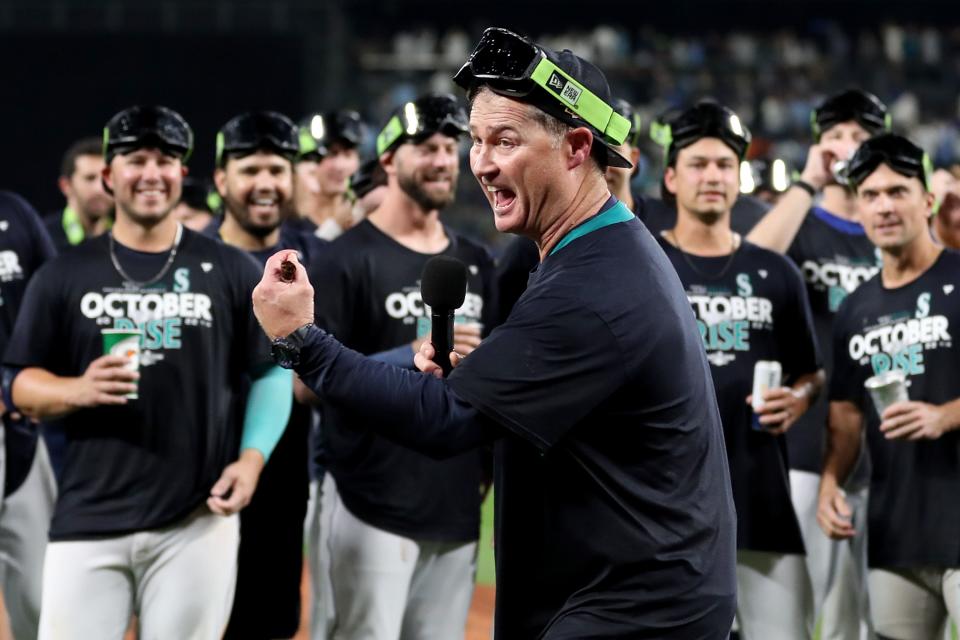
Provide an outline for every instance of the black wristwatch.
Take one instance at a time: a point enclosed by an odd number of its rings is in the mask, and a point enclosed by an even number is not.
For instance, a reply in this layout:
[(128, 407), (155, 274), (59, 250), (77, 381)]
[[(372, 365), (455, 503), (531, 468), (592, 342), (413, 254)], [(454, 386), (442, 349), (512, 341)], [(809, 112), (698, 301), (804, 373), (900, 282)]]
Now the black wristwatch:
[(300, 360), (300, 353), (303, 343), (310, 328), (314, 326), (311, 322), (300, 327), (285, 337), (279, 337), (273, 340), (271, 346), (271, 355), (274, 361), (280, 366), (287, 369), (291, 369), (298, 365)]

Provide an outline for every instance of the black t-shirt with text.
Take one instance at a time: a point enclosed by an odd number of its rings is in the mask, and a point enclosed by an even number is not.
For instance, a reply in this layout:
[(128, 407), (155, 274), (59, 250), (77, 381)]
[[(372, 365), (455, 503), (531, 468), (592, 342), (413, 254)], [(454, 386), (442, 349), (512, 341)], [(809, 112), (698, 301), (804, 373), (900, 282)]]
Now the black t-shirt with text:
[[(356, 416), (335, 406), (323, 406), (319, 452), (322, 464), (334, 475), (340, 496), (351, 513), (372, 526), (415, 539), (454, 541), (474, 540), (479, 534), (479, 510), (481, 494), (483, 452), (476, 450), (447, 460), (437, 461), (377, 435), (363, 425)], [(434, 256), (413, 251), (392, 239), (369, 221), (363, 221), (330, 243), (324, 257), (310, 266), (310, 279), (315, 289), (317, 325), (331, 333), (346, 346), (368, 356), (408, 344), (430, 332), (430, 318), (420, 297), (420, 277), (425, 263)], [(482, 323), (486, 332), (496, 320), (492, 260), (485, 249), (445, 228), (450, 245), (440, 254), (460, 259), (468, 266), (468, 288), (463, 306), (456, 313), (456, 322)]]
[(497, 638), (727, 638), (733, 615), (735, 584), (735, 521), (721, 426), (708, 367), (692, 315), (674, 270), (641, 222), (632, 219), (606, 226), (575, 240), (540, 263), (508, 319), (450, 375), (449, 384), (459, 396), (508, 430), (495, 446), (496, 492)]
[[(50, 534), (52, 540), (81, 539), (150, 529), (174, 523), (202, 504), (225, 466), (237, 458), (242, 424), (231, 418), (231, 406), (250, 371), (269, 364), (269, 344), (252, 314), (251, 291), (260, 278), (260, 269), (249, 255), (184, 228), (176, 259), (158, 282), (145, 286), (125, 282), (111, 261), (108, 234), (84, 243), (45, 264), (30, 283), (4, 362), (7, 366), (42, 367), (59, 376), (80, 376), (103, 351), (101, 328), (142, 328), (138, 398), (121, 407), (105, 406), (78, 410), (61, 419), (67, 436), (66, 460)], [(147, 281), (162, 270), (170, 253), (143, 253), (115, 244), (115, 254), (123, 270), (134, 280)]]
[[(816, 335), (828, 377), (832, 371), (832, 328), (835, 315), (842, 301), (861, 284), (877, 273), (879, 266), (877, 250), (867, 237), (861, 225), (838, 217), (816, 206), (807, 215), (787, 254), (803, 274), (811, 307)], [(822, 468), (828, 411), (827, 393), (822, 393), (814, 404), (787, 433), (787, 446), (791, 468), (819, 474)], [(865, 476), (859, 478), (867, 469), (867, 465), (859, 465), (857, 474), (860, 482), (865, 481)]]
[(782, 365), (783, 384), (788, 385), (802, 375), (815, 372), (819, 367), (819, 357), (803, 283), (797, 270), (782, 256), (745, 241), (731, 256), (701, 257), (682, 252), (661, 237), (661, 245), (677, 271), (697, 320), (699, 332), (710, 363), (723, 425), (738, 521), (738, 548), (777, 553), (804, 553), (804, 547), (798, 522), (791, 502), (785, 439), (755, 428), (753, 409), (745, 402), (752, 390), (755, 363), (760, 360), (777, 361)]
[(960, 398), (960, 343), (952, 339), (960, 324), (960, 255), (945, 249), (931, 268), (913, 282), (890, 290), (883, 286), (880, 274), (863, 284), (842, 303), (834, 327), (834, 370), (830, 386), (830, 401), (851, 401), (863, 412), (871, 465), (868, 526), (868, 561), (871, 567), (960, 567), (960, 444), (960, 431), (950, 431), (936, 440), (887, 440), (879, 430), (879, 417), (864, 384), (869, 377), (893, 369), (907, 374), (909, 399), (938, 405)]

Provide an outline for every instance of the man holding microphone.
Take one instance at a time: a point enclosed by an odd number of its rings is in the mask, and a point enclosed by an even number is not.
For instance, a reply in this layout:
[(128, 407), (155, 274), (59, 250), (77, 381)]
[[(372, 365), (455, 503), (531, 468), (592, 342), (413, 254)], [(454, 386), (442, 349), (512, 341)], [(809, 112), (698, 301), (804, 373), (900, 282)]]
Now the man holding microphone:
[[(487, 193), (498, 230), (524, 234), (539, 244), (541, 263), (510, 316), (445, 381), (373, 362), (346, 348), (313, 324), (313, 289), (293, 254), (273, 255), (254, 294), (255, 310), (280, 362), (295, 369), (323, 400), (366, 415), (379, 433), (440, 458), (495, 440), (497, 579), (496, 633), (505, 637), (726, 639), (733, 619), (735, 523), (721, 427), (709, 371), (694, 319), (674, 270), (643, 225), (609, 194), (602, 172), (607, 165), (630, 165), (615, 149), (626, 137), (630, 123), (612, 111), (607, 81), (597, 68), (568, 51), (553, 52), (505, 29), (489, 29), (455, 79), (471, 97), (471, 169)], [(284, 260), (297, 267), (289, 283), (280, 276)]]

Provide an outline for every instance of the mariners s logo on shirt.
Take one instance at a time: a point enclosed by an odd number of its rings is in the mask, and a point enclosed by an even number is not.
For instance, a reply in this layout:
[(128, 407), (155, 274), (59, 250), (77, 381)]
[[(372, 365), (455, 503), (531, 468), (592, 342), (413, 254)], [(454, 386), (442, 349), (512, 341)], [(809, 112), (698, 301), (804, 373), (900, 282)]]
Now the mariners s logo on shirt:
[(736, 278), (736, 292), (722, 286), (718, 287), (691, 286), (687, 296), (696, 316), (699, 330), (708, 359), (715, 366), (724, 366), (736, 360), (737, 353), (750, 351), (750, 330), (773, 330), (773, 304), (769, 299), (754, 295), (753, 283), (749, 273), (739, 273)]
[(849, 338), (847, 346), (849, 357), (861, 365), (870, 365), (874, 375), (893, 370), (902, 371), (908, 375), (925, 374), (925, 353), (936, 349), (951, 348), (952, 342), (949, 319), (942, 315), (931, 315), (932, 293), (924, 292), (918, 296), (914, 309), (883, 316), (875, 323)]
[(174, 270), (171, 291), (164, 291), (165, 284), (157, 284), (157, 288), (133, 289), (105, 287), (99, 291), (90, 291), (83, 294), (80, 300), (80, 310), (83, 316), (95, 320), (99, 326), (121, 329), (141, 329), (144, 333), (141, 344), (141, 366), (148, 366), (163, 359), (162, 351), (182, 348), (182, 330), (184, 326), (212, 328), (214, 320), (211, 299), (206, 293), (190, 292), (190, 272), (187, 267)]

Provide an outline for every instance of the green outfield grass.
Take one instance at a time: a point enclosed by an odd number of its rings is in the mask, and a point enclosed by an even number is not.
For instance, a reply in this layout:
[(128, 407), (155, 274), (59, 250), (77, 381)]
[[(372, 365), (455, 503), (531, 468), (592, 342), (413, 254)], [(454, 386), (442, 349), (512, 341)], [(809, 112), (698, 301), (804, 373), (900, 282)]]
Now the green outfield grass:
[(482, 506), (481, 519), (481, 528), (478, 553), (476, 582), (480, 584), (494, 585), (495, 581), (495, 566), (492, 542), (493, 536), (494, 511), (493, 504), (493, 491), (491, 490), (488, 494)]

